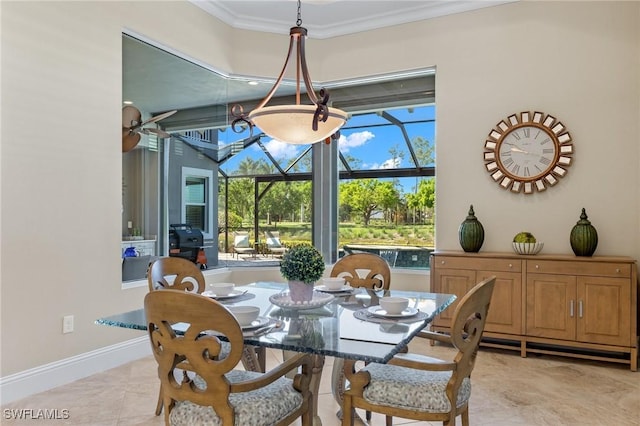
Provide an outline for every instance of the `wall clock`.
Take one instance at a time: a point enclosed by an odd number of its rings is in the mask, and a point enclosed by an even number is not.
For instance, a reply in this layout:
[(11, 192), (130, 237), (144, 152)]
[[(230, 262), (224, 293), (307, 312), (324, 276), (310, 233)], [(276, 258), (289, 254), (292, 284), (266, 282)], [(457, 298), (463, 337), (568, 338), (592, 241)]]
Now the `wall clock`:
[(489, 134), (485, 142), (484, 160), (486, 169), (496, 183), (505, 189), (515, 193), (531, 194), (535, 191), (540, 192), (556, 184), (567, 172), (567, 167), (571, 165), (573, 152), (573, 145), (571, 137), (564, 125), (554, 117), (541, 112), (532, 112), (526, 111), (519, 114), (514, 114), (499, 122)]

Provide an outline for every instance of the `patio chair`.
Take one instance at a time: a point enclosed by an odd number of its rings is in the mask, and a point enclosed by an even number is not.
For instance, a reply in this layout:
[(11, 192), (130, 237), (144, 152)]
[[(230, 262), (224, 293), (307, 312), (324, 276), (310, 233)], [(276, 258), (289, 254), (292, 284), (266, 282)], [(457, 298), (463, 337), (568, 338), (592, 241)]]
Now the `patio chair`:
[(456, 416), (461, 416), (463, 426), (469, 426), (468, 402), (471, 394), (470, 376), (474, 366), (479, 345), (483, 332), (496, 278), (493, 276), (475, 285), (461, 300), (455, 310), (450, 335), (441, 334), (428, 331), (421, 332), (421, 336), (452, 345), (458, 352), (451, 361), (437, 359), (416, 354), (404, 353), (397, 355), (386, 364), (371, 363), (355, 373), (353, 364), (350, 360), (345, 372), (351, 386), (344, 392), (342, 426), (349, 426), (353, 424), (354, 408), (385, 414), (387, 426), (392, 425), (392, 416), (429, 422), (440, 421), (445, 425), (455, 425)]
[(283, 246), (280, 240), (279, 231), (264, 231), (265, 238), (267, 251), (272, 254), (272, 256), (278, 255), (282, 256), (287, 250), (287, 248)]
[[(235, 369), (243, 354), (243, 332), (233, 314), (217, 301), (200, 295), (181, 291), (168, 290), (150, 292), (145, 296), (144, 305), (148, 334), (153, 354), (158, 364), (158, 376), (160, 380), (162, 400), (165, 407), (165, 424), (175, 426), (204, 424), (229, 425), (288, 425), (300, 418), (303, 426), (310, 426), (313, 403), (310, 388), (312, 361), (311, 355), (300, 353), (266, 373), (253, 372)], [(184, 335), (177, 335), (171, 325), (177, 323), (185, 324)], [(223, 350), (224, 342), (231, 348), (226, 354)], [(285, 376), (290, 372), (296, 376), (291, 379)]]
[(239, 231), (234, 231), (234, 238), (233, 251), (239, 258), (240, 254), (249, 254), (253, 257), (257, 256), (256, 255), (256, 251), (253, 245), (250, 240), (249, 232)]

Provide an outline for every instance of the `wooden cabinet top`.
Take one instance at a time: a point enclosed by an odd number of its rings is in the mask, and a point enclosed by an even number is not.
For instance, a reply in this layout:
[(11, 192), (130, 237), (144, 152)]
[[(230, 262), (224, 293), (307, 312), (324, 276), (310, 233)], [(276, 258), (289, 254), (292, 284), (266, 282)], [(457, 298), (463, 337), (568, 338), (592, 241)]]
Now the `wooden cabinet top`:
[(636, 260), (630, 257), (622, 256), (593, 256), (589, 257), (564, 254), (548, 254), (526, 255), (522, 255), (512, 252), (487, 252), (471, 253), (460, 251), (453, 251), (436, 250), (431, 254), (435, 256), (448, 256), (457, 257), (480, 258), (502, 259), (537, 260), (569, 261), (586, 262), (601, 262), (632, 263), (636, 263)]

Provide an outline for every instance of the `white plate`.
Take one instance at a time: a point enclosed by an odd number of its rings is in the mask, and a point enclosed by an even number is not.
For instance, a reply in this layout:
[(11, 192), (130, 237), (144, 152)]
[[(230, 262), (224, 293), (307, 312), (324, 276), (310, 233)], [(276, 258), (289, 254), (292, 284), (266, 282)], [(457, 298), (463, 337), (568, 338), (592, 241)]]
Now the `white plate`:
[(318, 291), (330, 293), (339, 292), (343, 292), (352, 291), (353, 289), (350, 285), (346, 284), (341, 287), (342, 288), (336, 289), (330, 289), (325, 285), (320, 285), (315, 287), (314, 289)]
[(398, 314), (390, 314), (385, 311), (381, 306), (378, 305), (374, 306), (368, 307), (368, 311), (375, 316), (389, 318), (399, 318), (410, 317), (415, 315), (419, 312), (416, 308), (410, 307), (407, 308)]
[(202, 292), (202, 295), (208, 297), (216, 299), (223, 299), (237, 297), (246, 293), (246, 291), (242, 290), (234, 290), (229, 293), (230, 294), (224, 295), (216, 295), (213, 291), (209, 290)]
[(242, 330), (249, 330), (257, 328), (264, 326), (266, 326), (272, 320), (269, 318), (260, 316), (249, 325), (243, 326), (241, 326)]

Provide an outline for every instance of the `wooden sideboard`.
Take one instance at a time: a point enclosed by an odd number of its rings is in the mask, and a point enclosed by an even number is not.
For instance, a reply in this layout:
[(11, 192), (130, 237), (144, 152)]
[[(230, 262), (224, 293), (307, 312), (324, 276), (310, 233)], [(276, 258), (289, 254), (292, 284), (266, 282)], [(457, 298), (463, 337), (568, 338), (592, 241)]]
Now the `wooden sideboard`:
[[(435, 251), (431, 257), (431, 291), (456, 294), (459, 299), (478, 282), (494, 274), (497, 278), (481, 345), (521, 351), (522, 358), (529, 353), (550, 354), (629, 364), (632, 371), (637, 371), (638, 357), (638, 287), (636, 262), (633, 258), (607, 256), (579, 257), (568, 255), (520, 255), (513, 253), (470, 253), (451, 251)], [(433, 321), (432, 330), (448, 332), (455, 307), (455, 303)]]

